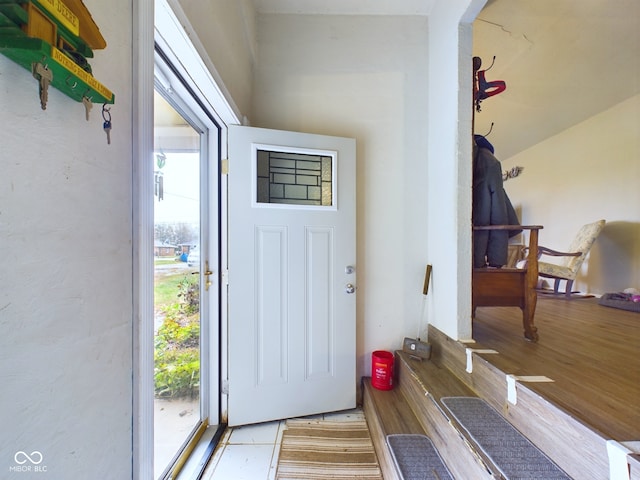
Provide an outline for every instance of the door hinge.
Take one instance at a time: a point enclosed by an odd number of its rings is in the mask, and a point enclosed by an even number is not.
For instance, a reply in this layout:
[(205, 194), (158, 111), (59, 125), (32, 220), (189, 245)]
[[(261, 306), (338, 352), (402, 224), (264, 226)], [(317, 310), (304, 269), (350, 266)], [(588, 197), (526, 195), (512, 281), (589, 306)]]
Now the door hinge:
[(221, 162), (221, 174), (224, 175), (228, 175), (229, 173), (229, 160), (227, 159), (222, 159)]
[(225, 395), (228, 395), (229, 393), (229, 381), (228, 379), (224, 379), (222, 382), (221, 389), (221, 393)]
[(229, 284), (228, 269), (227, 271), (226, 269), (221, 271), (221, 282), (223, 285), (227, 285)]

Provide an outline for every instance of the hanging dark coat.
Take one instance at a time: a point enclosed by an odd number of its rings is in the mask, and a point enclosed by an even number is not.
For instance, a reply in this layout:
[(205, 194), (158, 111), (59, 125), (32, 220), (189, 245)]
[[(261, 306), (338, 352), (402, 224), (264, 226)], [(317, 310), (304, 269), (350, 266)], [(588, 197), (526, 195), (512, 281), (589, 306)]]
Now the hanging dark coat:
[[(499, 225), (519, 225), (519, 221), (512, 205), (503, 187), (502, 170), (501, 164), (495, 157), (489, 148), (474, 146), (473, 171), (473, 200), (472, 221), (474, 226)], [(473, 258), (474, 268), (479, 268), (487, 265), (497, 267), (507, 264), (508, 250), (508, 238), (518, 234), (522, 230), (494, 230), (492, 231), (474, 231), (473, 240)]]

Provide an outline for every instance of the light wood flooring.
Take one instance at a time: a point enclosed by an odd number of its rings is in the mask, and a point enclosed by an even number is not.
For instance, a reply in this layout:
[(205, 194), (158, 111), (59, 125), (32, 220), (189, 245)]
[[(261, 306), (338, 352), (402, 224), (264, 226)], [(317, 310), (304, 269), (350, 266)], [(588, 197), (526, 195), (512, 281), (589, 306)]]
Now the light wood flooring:
[(473, 338), (477, 343), (474, 348), (496, 349), (500, 354), (484, 357), (502, 370), (518, 375), (542, 375), (554, 379), (553, 383), (527, 384), (533, 389), (608, 438), (620, 441), (640, 440), (640, 314), (598, 305), (596, 298), (567, 299), (539, 295), (535, 317), (539, 335), (538, 344), (524, 341), (521, 312), (518, 308), (502, 307), (478, 307), (473, 325)]

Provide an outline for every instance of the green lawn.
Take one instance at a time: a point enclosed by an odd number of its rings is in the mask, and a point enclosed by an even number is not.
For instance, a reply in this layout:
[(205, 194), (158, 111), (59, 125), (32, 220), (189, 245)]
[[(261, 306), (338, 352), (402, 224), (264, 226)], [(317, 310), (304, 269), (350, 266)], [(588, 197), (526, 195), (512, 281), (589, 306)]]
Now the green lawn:
[(190, 273), (185, 274), (185, 271), (173, 274), (165, 275), (155, 275), (154, 292), (154, 301), (156, 308), (172, 304), (177, 303), (179, 290), (177, 285), (181, 282), (186, 279), (190, 280)]
[(182, 397), (198, 395), (200, 380), (200, 337), (198, 276), (192, 275), (193, 269), (181, 269), (177, 272), (172, 269), (162, 269), (155, 274), (154, 287), (154, 301), (156, 315), (161, 314), (162, 323), (157, 330), (154, 340), (154, 371), (155, 393), (157, 397)]
[(157, 265), (162, 265), (175, 264), (179, 262), (180, 261), (176, 258), (170, 257), (158, 257), (154, 259), (154, 264)]

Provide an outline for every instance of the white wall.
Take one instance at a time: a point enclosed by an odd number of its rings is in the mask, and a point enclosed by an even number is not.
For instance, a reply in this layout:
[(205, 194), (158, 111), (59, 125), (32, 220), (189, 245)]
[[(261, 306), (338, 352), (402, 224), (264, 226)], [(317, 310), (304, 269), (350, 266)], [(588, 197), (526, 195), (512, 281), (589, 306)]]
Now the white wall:
[(132, 366), (132, 268), (131, 90), (131, 2), (120, 0), (109, 2), (85, 1), (108, 44), (107, 50), (97, 51), (90, 62), (96, 77), (117, 95), (112, 111), (112, 145), (107, 145), (100, 105), (95, 106), (87, 123), (82, 105), (51, 88), (46, 112), (40, 109), (37, 84), (30, 72), (0, 55), (0, 244), (3, 260), (0, 269), (0, 428), (0, 478), (27, 478), (24, 473), (11, 473), (16, 451), (41, 451), (47, 478), (131, 478)]
[(472, 38), (471, 23), (485, 0), (438, 1), (429, 18), (430, 33), (428, 90), (429, 94), (428, 111), (429, 117), (428, 172), (427, 177), (428, 259), (433, 265), (433, 287), (428, 302), (429, 322), (454, 339), (468, 339), (472, 338), (471, 325), (471, 111), (472, 83), (471, 52)]
[(620, 291), (629, 287), (640, 288), (640, 135), (640, 95), (637, 95), (502, 162), (505, 170), (517, 165), (526, 167), (520, 176), (505, 183), (505, 188), (515, 206), (522, 209), (522, 224), (540, 224), (545, 227), (540, 233), (540, 244), (565, 252), (580, 226), (601, 219), (607, 220), (607, 225), (596, 242), (575, 284), (577, 290), (599, 294)]
[[(251, 0), (209, 0), (205, 3), (200, 0), (168, 0), (172, 5), (179, 4), (190, 24), (184, 26), (188, 33), (197, 32), (191, 39), (208, 66), (215, 69), (214, 79), (221, 81), (229, 95), (227, 99), (235, 104), (238, 116), (247, 115), (251, 107), (253, 70), (256, 52), (255, 23), (255, 11)], [(179, 10), (176, 15), (181, 16)]]
[(357, 140), (357, 247), (358, 308), (357, 329), (358, 376), (370, 371), (370, 354), (374, 349), (399, 349), (403, 337), (417, 335), (423, 300), (421, 292), (426, 264), (427, 220), (426, 210), (427, 134), (427, 61), (428, 33), (426, 17), (262, 15), (258, 17), (258, 63), (255, 71), (253, 108), (250, 119), (253, 126), (352, 137)]

